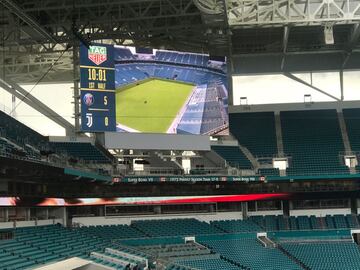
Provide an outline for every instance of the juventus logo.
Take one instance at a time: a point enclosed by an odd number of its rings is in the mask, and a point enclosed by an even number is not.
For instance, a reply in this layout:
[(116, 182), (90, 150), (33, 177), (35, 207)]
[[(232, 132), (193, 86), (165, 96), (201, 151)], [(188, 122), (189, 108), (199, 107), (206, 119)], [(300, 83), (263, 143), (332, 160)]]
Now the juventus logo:
[(93, 123), (93, 118), (92, 113), (86, 113), (87, 124), (86, 122), (87, 127), (90, 127), (88, 128), (92, 127)]

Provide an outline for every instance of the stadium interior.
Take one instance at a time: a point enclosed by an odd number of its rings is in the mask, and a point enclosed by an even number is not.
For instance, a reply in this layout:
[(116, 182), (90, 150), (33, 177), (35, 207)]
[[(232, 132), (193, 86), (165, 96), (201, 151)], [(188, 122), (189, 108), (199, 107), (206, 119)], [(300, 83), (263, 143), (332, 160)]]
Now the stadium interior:
[[(360, 0), (113, 0), (0, 0), (0, 91), (11, 97), (10, 111), (0, 103), (0, 270), (34, 269), (39, 270), (151, 270), (360, 270), (360, 101), (344, 99), (346, 73), (360, 70)], [(304, 100), (296, 103), (248, 104), (247, 97), (241, 96), (239, 105), (234, 99), (234, 76), (281, 75), (330, 99), (323, 102), (313, 102), (310, 95), (304, 95)], [(84, 108), (89, 109), (96, 102), (90, 91), (114, 95), (115, 132), (84, 129)], [(32, 91), (43, 84), (50, 90), (63, 83), (72, 83), (72, 121)], [(26, 104), (64, 130), (64, 136), (41, 134), (16, 116), (16, 110), (20, 104)], [(300, 74), (335, 73), (340, 87), (339, 96), (303, 78)], [(158, 91), (164, 99), (154, 103), (144, 91)], [(86, 48), (86, 60), (95, 63), (91, 68), (82, 64), (81, 48)], [(114, 71), (113, 89), (109, 89), (104, 75)], [(84, 69), (92, 81), (88, 88), (82, 86)], [(101, 66), (108, 58), (114, 48), (113, 66)], [(123, 109), (136, 95), (138, 99), (125, 114)], [(146, 120), (127, 121), (135, 112)], [(149, 107), (156, 111), (161, 122), (147, 113)], [(265, 85), (276, 88), (276, 81), (268, 80)], [(131, 91), (130, 101), (124, 101), (126, 91)], [(90, 50), (95, 47), (100, 50), (90, 56)], [(51, 98), (59, 99), (56, 88)], [(110, 120), (105, 116), (105, 127)]]

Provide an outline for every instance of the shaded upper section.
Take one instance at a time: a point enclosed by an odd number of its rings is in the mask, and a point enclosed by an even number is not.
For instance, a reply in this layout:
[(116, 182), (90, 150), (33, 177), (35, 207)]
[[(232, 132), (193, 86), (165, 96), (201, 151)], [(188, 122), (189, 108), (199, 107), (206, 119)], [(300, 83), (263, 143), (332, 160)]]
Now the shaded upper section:
[(280, 112), (284, 148), (284, 152), (292, 156), (291, 166), (288, 170), (288, 174), (292, 175), (330, 173), (348, 173), (348, 169), (342, 162), (341, 155), (344, 151), (344, 146), (336, 110), (317, 110), (313, 111), (302, 111)]
[(230, 114), (230, 131), (234, 136), (240, 143), (242, 145), (246, 147), (256, 156), (272, 156), (277, 154), (277, 147), (276, 136), (274, 112), (261, 112), (259, 113), (236, 113)]
[(74, 142), (54, 143), (50, 143), (48, 137), (45, 137), (5, 113), (0, 111), (0, 147), (2, 154), (36, 161), (46, 161), (49, 156), (54, 155), (64, 156), (64, 163), (68, 159), (77, 162), (81, 160), (102, 163), (110, 163), (112, 159), (111, 155), (106, 150), (102, 149), (91, 143)]

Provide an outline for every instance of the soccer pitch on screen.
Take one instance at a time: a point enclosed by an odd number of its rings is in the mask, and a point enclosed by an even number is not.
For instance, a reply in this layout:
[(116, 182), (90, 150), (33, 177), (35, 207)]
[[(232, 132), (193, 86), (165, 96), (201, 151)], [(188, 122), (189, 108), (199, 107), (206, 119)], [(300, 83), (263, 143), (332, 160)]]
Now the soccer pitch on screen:
[(158, 79), (148, 80), (118, 88), (116, 91), (116, 119), (118, 126), (124, 130), (131, 132), (162, 133), (174, 133), (179, 114), (186, 104), (195, 86), (191, 84), (182, 82)]
[(227, 69), (225, 57), (217, 57), (199, 53), (183, 52), (119, 46), (115, 46), (114, 51), (116, 128), (116, 132), (129, 132), (206, 135), (228, 135), (229, 124), (228, 115)]

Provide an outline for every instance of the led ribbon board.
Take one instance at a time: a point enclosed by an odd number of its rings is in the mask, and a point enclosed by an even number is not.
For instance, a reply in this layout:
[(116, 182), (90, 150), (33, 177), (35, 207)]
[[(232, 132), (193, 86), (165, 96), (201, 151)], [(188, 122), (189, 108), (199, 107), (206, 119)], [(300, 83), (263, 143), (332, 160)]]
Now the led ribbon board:
[(116, 131), (115, 101), (115, 89), (114, 52), (114, 47), (111, 45), (106, 45), (100, 44), (91, 46), (88, 48), (83, 45), (80, 46), (80, 79), (81, 101), (81, 130), (87, 132), (91, 132)]
[(229, 202), (254, 201), (259, 200), (285, 199), (289, 197), (289, 193), (266, 193), (262, 194), (251, 194), (229, 195), (218, 195), (196, 196), (177, 196), (155, 197), (126, 197), (104, 198), (74, 198), (70, 199), (56, 198), (38, 198), (4, 197), (0, 197), (0, 206), (84, 206), (107, 205), (140, 205), (173, 204), (196, 203), (206, 203)]

